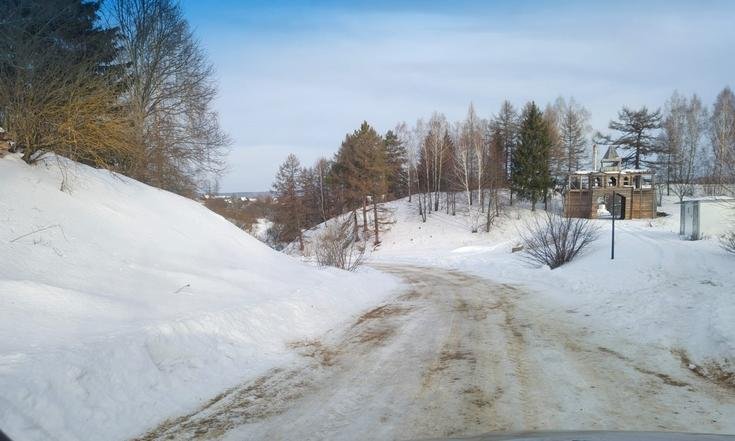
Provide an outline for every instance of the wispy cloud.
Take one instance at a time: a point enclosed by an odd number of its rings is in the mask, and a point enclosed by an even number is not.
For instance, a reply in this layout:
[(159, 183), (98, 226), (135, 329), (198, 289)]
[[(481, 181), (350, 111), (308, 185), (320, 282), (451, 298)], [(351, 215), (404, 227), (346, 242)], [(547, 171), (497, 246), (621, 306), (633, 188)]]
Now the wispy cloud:
[(519, 106), (531, 98), (544, 105), (559, 95), (573, 96), (591, 110), (593, 127), (602, 130), (622, 105), (658, 107), (675, 88), (684, 93), (699, 92), (707, 101), (734, 78), (735, 60), (731, 53), (735, 37), (733, 8), (724, 3), (704, 3), (694, 6), (661, 2), (587, 6), (569, 2), (557, 7), (547, 3), (540, 7), (483, 7), (468, 3), (453, 10), (407, 4), (400, 8), (322, 6), (310, 9), (302, 5), (249, 9), (242, 6), (199, 12), (193, 3), (191, 18), (218, 68), (221, 94), (217, 104), (224, 126), (235, 138), (231, 171), (222, 184), (225, 190), (251, 190), (267, 188), (282, 157), (291, 150), (307, 163), (337, 150), (344, 134), (355, 129), (364, 118), (384, 131), (400, 120), (411, 121), (436, 109), (455, 119), (462, 117), (470, 100), (488, 117), (506, 97)]

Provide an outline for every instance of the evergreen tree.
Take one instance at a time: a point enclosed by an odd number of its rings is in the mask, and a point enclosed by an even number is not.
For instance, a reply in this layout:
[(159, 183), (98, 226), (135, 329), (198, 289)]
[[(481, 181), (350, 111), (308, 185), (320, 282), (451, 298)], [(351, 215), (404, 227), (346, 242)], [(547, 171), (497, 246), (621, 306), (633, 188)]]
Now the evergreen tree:
[(276, 200), (276, 207), (274, 215), (274, 223), (280, 226), (279, 235), (279, 241), (288, 242), (298, 239), (300, 248), (303, 252), (304, 246), (302, 229), (306, 227), (305, 222), (305, 214), (303, 198), (302, 171), (299, 161), (295, 155), (289, 154), (286, 160), (281, 164), (277, 173), (273, 187)]
[(335, 159), (334, 176), (343, 189), (348, 209), (352, 210), (355, 221), (355, 227), (357, 231), (357, 219), (355, 210), (361, 205), (363, 221), (363, 237), (367, 239), (368, 231), (368, 221), (367, 210), (368, 198), (373, 202), (375, 242), (379, 243), (379, 220), (376, 215), (377, 211), (377, 203), (387, 191), (387, 167), (385, 141), (367, 122), (363, 122), (360, 128), (345, 138)]
[(407, 179), (407, 175), (405, 167), (407, 156), (406, 148), (396, 134), (390, 129), (384, 137), (384, 141), (386, 169), (387, 191), (392, 197), (401, 197), (405, 191)]
[(512, 157), (512, 188), (519, 196), (531, 201), (532, 209), (535, 210), (536, 203), (545, 196), (547, 191), (551, 184), (551, 177), (549, 169), (549, 162), (551, 142), (547, 125), (542, 114), (533, 101), (524, 108), (519, 131), (519, 140)]
[(620, 133), (616, 138), (598, 135), (597, 143), (613, 145), (629, 151), (628, 155), (623, 158), (623, 162), (628, 165), (632, 165), (635, 169), (639, 169), (643, 163), (653, 163), (645, 157), (662, 152), (660, 144), (654, 131), (661, 127), (661, 113), (659, 109), (651, 113), (645, 106), (636, 111), (624, 106), (618, 114), (618, 121), (610, 121), (609, 128)]
[(44, 152), (52, 151), (88, 163), (105, 166), (117, 165), (129, 151), (129, 125), (121, 112), (117, 87), (120, 83), (121, 73), (113, 64), (117, 54), (116, 29), (100, 28), (98, 17), (101, 2), (76, 0), (28, 0), (24, 1), (3, 1), (0, 11), (0, 124), (10, 132), (27, 162), (32, 162)]

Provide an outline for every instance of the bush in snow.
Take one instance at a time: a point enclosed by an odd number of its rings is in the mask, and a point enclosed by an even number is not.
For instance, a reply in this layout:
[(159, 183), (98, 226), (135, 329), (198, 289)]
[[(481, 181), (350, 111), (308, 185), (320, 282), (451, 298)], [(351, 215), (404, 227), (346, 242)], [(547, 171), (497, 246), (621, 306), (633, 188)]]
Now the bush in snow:
[(547, 211), (544, 216), (536, 216), (530, 221), (526, 223), (525, 229), (520, 235), (524, 246), (523, 251), (526, 257), (531, 261), (546, 265), (553, 269), (558, 267), (574, 259), (582, 250), (599, 236), (599, 228), (588, 219), (564, 217)]
[(735, 231), (730, 231), (724, 235), (720, 238), (720, 242), (723, 248), (727, 251), (731, 253), (735, 254)]
[(324, 228), (313, 240), (313, 248), (315, 257), (319, 266), (332, 266), (350, 271), (354, 270), (363, 263), (365, 248), (356, 238), (350, 221), (340, 222), (335, 220), (334, 222), (327, 223)]

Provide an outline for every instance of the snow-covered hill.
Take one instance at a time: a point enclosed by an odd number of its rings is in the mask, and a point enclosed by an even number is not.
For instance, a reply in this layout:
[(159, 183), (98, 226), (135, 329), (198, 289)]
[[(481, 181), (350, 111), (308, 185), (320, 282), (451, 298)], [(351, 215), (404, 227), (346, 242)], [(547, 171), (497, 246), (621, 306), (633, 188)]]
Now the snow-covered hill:
[(138, 434), (168, 416), (183, 413), (226, 388), (290, 357), (288, 342), (316, 335), (382, 299), (397, 285), (393, 278), (367, 270), (358, 274), (317, 269), (270, 249), (198, 203), (108, 172), (57, 159), (30, 167), (13, 154), (0, 160), (0, 422), (0, 428), (16, 439), (123, 439)]

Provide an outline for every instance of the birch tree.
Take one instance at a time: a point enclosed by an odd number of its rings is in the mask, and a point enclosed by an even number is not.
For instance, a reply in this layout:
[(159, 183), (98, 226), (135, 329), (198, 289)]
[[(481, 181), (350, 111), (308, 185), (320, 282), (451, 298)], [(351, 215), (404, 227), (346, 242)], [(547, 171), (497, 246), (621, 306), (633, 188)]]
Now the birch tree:
[(718, 95), (714, 104), (710, 120), (710, 142), (712, 147), (713, 159), (713, 178), (716, 184), (723, 190), (729, 192), (728, 184), (735, 182), (735, 96), (729, 87), (725, 87)]

